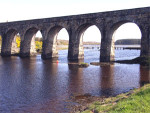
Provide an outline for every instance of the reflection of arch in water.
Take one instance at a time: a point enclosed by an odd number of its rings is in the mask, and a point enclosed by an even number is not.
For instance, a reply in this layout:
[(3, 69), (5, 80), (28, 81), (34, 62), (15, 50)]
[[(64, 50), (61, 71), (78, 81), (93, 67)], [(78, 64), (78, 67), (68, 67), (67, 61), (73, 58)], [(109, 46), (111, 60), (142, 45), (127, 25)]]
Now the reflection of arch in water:
[(83, 69), (82, 68), (78, 68), (78, 66), (74, 64), (68, 64), (69, 71), (68, 69), (69, 72), (68, 77), (69, 75), (69, 79), (68, 86), (69, 84), (68, 88), (69, 86), (69, 92), (73, 93), (70, 95), (74, 94), (72, 95), (76, 95), (76, 93), (84, 94), (82, 93), (84, 93), (83, 82)]
[(101, 69), (101, 83), (100, 81), (101, 90), (100, 95), (105, 96), (109, 96), (114, 94), (113, 90), (114, 88), (114, 65), (109, 65), (107, 66), (102, 66)]
[(147, 69), (142, 66), (140, 66), (140, 86), (142, 86), (147, 83), (150, 83), (150, 69)]
[(43, 62), (40, 66), (42, 67), (38, 67), (41, 71), (40, 82), (40, 86), (42, 86), (42, 89), (39, 90), (39, 92), (42, 92), (44, 97), (50, 96), (50, 94), (56, 95), (54, 98), (57, 96), (57, 88), (56, 88), (58, 84), (57, 85), (57, 80), (58, 74), (57, 76), (58, 68), (58, 64), (45, 61), (43, 61)]

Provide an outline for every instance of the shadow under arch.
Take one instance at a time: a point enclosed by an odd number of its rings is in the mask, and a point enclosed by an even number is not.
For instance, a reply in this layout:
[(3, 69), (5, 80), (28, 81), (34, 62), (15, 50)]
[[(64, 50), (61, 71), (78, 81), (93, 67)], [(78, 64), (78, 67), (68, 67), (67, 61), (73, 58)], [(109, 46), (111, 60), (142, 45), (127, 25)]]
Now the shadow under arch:
[[(76, 32), (76, 37), (77, 43), (76, 41), (77, 55), (78, 59), (84, 59), (84, 47), (83, 44), (84, 46), (83, 42), (83, 38), (85, 33), (87, 29), (93, 26), (95, 26), (100, 32), (100, 30), (97, 26), (97, 25), (89, 23), (84, 24), (80, 25)], [(101, 36), (101, 31), (100, 33), (100, 38)]]
[(58, 59), (58, 55), (57, 44), (57, 40), (59, 32), (64, 28), (67, 32), (69, 34), (67, 29), (65, 27), (61, 26), (57, 25), (59, 26), (55, 26), (51, 28), (50, 29), (46, 37), (47, 37), (46, 40), (43, 41), (43, 45), (42, 49), (43, 47), (42, 52), (43, 50), (42, 55), (42, 59)]
[[(19, 32), (15, 29), (9, 29), (2, 37), (2, 42), (1, 55), (4, 56), (9, 56), (17, 54), (17, 53), (20, 51), (16, 49), (18, 48), (19, 49), (17, 46), (17, 44), (16, 39), (18, 34), (19, 36)], [(18, 43), (20, 43), (19, 41)]]
[[(139, 29), (141, 34), (142, 35), (141, 29), (139, 25), (138, 24), (138, 23), (127, 20), (123, 21), (121, 21), (114, 24), (113, 25), (110, 29), (110, 32), (108, 34), (108, 39), (110, 39), (110, 43), (109, 41), (110, 45), (109, 43), (108, 48), (110, 56), (110, 61), (116, 60), (115, 59), (115, 36), (116, 32), (122, 25), (127, 24), (132, 24), (136, 25)], [(141, 37), (142, 40), (142, 36)]]
[(35, 37), (37, 32), (40, 31), (41, 33), (42, 36), (42, 32), (39, 30), (41, 29), (39, 29), (35, 27), (30, 27), (32, 28), (27, 29), (22, 40), (21, 41), (20, 56), (21, 57), (27, 57), (36, 55), (37, 51), (36, 53), (35, 44)]

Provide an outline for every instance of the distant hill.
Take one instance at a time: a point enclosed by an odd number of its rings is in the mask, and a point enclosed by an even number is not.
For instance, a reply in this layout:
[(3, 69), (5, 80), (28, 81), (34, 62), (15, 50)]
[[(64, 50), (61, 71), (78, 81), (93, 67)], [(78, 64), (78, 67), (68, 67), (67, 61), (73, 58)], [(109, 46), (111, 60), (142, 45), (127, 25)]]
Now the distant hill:
[(120, 39), (122, 40), (117, 40), (115, 43), (115, 45), (140, 45), (141, 43), (141, 39)]
[(35, 41), (42, 41), (42, 38), (36, 37), (35, 36)]
[[(69, 43), (69, 41), (67, 40), (62, 40), (58, 39), (57, 42), (58, 45), (68, 45)], [(97, 42), (83, 42), (84, 45), (99, 45), (101, 43)], [(35, 40), (38, 41), (42, 41), (42, 38), (37, 38), (36, 36)]]
[(60, 45), (68, 45), (69, 41), (67, 40), (57, 40), (57, 44)]
[[(57, 44), (60, 45), (68, 45), (69, 41), (67, 40), (57, 40)], [(83, 42), (84, 45), (99, 45), (101, 43), (97, 42)]]
[(100, 45), (100, 42), (83, 42), (84, 45)]

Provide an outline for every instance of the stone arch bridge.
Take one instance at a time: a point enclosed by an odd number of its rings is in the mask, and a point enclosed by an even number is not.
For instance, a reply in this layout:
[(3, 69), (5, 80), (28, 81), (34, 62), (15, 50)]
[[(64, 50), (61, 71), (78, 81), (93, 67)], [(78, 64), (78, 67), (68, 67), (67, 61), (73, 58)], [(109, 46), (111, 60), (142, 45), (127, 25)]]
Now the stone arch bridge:
[(83, 48), (83, 44), (82, 40), (84, 32), (87, 28), (93, 25), (97, 26), (101, 33), (101, 40), (100, 61), (103, 62), (108, 62), (113, 59), (114, 55), (112, 50), (113, 46), (113, 35), (117, 28), (123, 24), (129, 22), (135, 23), (140, 29), (142, 34), (141, 41), (141, 51), (140, 56), (150, 56), (150, 7), (146, 7), (144, 8), (140, 8), (124, 10), (112, 11), (96, 13), (78, 15), (59, 17), (30, 20), (12, 22), (0, 23), (0, 34), (2, 38), (2, 44), (1, 55), (4, 56), (10, 56), (11, 52), (12, 42), (15, 36), (19, 33), (21, 38), (20, 57), (26, 57), (30, 56), (31, 41), (37, 32), (39, 30), (40, 30), (43, 38), (42, 55), (41, 55), (43, 59), (48, 59), (53, 58), (59, 56), (57, 55), (56, 44), (56, 40), (58, 32), (64, 27), (67, 31), (69, 35), (69, 40), (68, 59), (73, 60), (82, 59), (84, 56)]

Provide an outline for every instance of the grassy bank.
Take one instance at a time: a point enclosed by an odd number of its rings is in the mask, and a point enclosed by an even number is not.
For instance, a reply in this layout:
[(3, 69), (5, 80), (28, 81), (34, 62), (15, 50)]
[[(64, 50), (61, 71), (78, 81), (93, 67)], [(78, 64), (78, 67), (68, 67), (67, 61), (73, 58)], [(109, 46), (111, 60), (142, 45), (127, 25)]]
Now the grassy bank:
[(93, 103), (84, 111), (81, 113), (101, 113), (105, 112), (112, 113), (149, 113), (150, 111), (150, 84), (148, 84), (138, 89), (133, 90), (127, 93), (118, 95), (119, 96), (106, 98), (102, 101), (98, 101)]
[(150, 57), (137, 57), (137, 58), (130, 60), (119, 60), (114, 62), (120, 63), (133, 64), (140, 64), (144, 66), (150, 66)]

